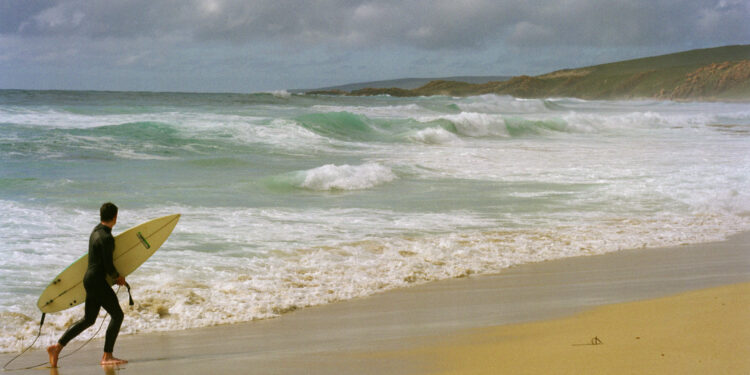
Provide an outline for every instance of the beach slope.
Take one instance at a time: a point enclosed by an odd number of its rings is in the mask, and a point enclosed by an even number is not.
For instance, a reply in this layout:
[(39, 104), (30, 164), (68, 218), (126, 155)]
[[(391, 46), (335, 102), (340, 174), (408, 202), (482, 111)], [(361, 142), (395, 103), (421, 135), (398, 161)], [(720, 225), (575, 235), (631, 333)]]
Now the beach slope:
[[(697, 293), (669, 300), (608, 307), (579, 316), (572, 321), (555, 321), (515, 327), (495, 327), (571, 316), (602, 305), (659, 298), (700, 289), (750, 282), (750, 233), (742, 233), (722, 242), (657, 249), (631, 250), (597, 256), (571, 258), (515, 267), (498, 274), (435, 282), (360, 299), (296, 311), (276, 319), (182, 331), (120, 337), (115, 354), (132, 361), (120, 370), (140, 374), (187, 374), (385, 374), (478, 373), (514, 362), (518, 369), (529, 362), (518, 354), (496, 353), (510, 346), (519, 351), (527, 344), (524, 355), (535, 357), (537, 352), (560, 356), (575, 373), (588, 373), (590, 356), (608, 353), (600, 359), (598, 373), (613, 373), (612, 368), (625, 369), (637, 354), (643, 368), (653, 368), (662, 361), (667, 366), (697, 367), (696, 361), (706, 361), (708, 367), (726, 360), (714, 358), (708, 346), (736, 358), (725, 365), (742, 369), (747, 364), (739, 355), (747, 353), (747, 322), (737, 321), (737, 313), (747, 317), (747, 286)], [(103, 369), (98, 366), (102, 341), (95, 340), (81, 351), (61, 361), (59, 374), (101, 374)], [(36, 350), (23, 357), (14, 366), (30, 365), (45, 359), (46, 353)], [(466, 370), (465, 364), (481, 360), (488, 366)], [(575, 352), (586, 367), (578, 368), (570, 354)], [(668, 367), (659, 373), (681, 373), (680, 367)], [(602, 345), (588, 345), (595, 336), (602, 340)], [(735, 373), (733, 367), (715, 373)], [(2, 354), (0, 360), (7, 361), (12, 355)], [(38, 374), (39, 370), (14, 372)], [(549, 362), (538, 357), (536, 362)]]

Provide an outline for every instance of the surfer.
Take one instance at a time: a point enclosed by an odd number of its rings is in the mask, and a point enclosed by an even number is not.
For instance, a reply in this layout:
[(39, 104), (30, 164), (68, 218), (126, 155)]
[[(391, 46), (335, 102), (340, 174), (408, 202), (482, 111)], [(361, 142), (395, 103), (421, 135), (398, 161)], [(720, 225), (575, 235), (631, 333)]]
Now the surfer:
[(103, 356), (100, 365), (114, 365), (127, 363), (126, 360), (118, 359), (113, 356), (113, 349), (124, 316), (116, 295), (106, 280), (107, 275), (113, 278), (118, 285), (125, 285), (125, 278), (119, 275), (113, 264), (114, 238), (111, 233), (113, 227), (116, 223), (118, 208), (112, 203), (108, 202), (103, 204), (100, 209), (100, 215), (101, 223), (94, 228), (89, 239), (88, 266), (83, 281), (86, 292), (85, 309), (84, 317), (69, 327), (56, 344), (47, 348), (51, 367), (56, 368), (60, 352), (67, 343), (78, 335), (84, 330), (94, 324), (101, 306), (105, 309), (111, 318), (106, 332)]

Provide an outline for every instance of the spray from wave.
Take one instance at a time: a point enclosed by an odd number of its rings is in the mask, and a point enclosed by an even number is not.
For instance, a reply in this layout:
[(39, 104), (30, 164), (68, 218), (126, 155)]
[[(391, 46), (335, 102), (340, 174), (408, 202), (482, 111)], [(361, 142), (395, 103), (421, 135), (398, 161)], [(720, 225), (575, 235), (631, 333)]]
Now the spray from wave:
[(292, 94), (285, 90), (274, 90), (276, 91), (272, 91), (271, 94), (272, 95), (277, 98), (286, 99), (288, 99), (292, 97)]
[(309, 170), (295, 173), (294, 177), (298, 182), (298, 187), (318, 191), (343, 191), (367, 189), (393, 181), (398, 178), (390, 168), (376, 163), (368, 163), (361, 165), (338, 165), (330, 164)]

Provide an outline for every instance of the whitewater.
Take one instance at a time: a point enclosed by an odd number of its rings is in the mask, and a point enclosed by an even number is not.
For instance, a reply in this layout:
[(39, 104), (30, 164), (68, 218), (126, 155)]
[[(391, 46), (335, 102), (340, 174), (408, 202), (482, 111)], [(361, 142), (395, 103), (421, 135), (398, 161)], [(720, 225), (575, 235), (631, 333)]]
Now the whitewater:
[[(54, 276), (84, 254), (102, 202), (113, 201), (121, 208), (114, 234), (147, 220), (176, 212), (183, 215), (172, 236), (153, 257), (128, 278), (137, 304), (131, 308), (123, 301), (125, 314), (122, 335), (178, 330), (272, 318), (293, 310), (355, 298), (435, 280), (501, 272), (512, 265), (637, 248), (648, 248), (721, 240), (734, 233), (750, 230), (750, 111), (745, 103), (646, 101), (587, 101), (567, 98), (525, 99), (491, 95), (460, 98), (443, 96), (411, 98), (318, 96), (280, 92), (251, 94), (203, 94), (0, 90), (0, 351), (15, 352), (29, 344), (38, 327), (37, 297)], [(56, 341), (68, 324), (84, 315), (81, 306), (48, 316), (38, 348)]]

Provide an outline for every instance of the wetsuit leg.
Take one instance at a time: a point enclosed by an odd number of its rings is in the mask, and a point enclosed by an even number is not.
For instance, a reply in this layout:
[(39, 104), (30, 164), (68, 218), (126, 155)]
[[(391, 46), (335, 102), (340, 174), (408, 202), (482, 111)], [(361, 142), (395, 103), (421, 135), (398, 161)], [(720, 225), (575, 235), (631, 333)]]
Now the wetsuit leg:
[(111, 319), (106, 332), (105, 341), (104, 352), (111, 353), (113, 352), (113, 348), (121, 326), (124, 316), (116, 295), (112, 288), (105, 284), (107, 286), (101, 292), (100, 297), (100, 301), (103, 308), (107, 311), (111, 318)]
[(93, 325), (95, 322), (101, 305), (99, 299), (90, 293), (87, 292), (87, 296), (85, 302), (85, 314), (83, 318), (75, 323), (70, 327), (66, 331), (58, 341), (58, 343), (64, 346), (71, 340), (77, 336), (86, 329)]

